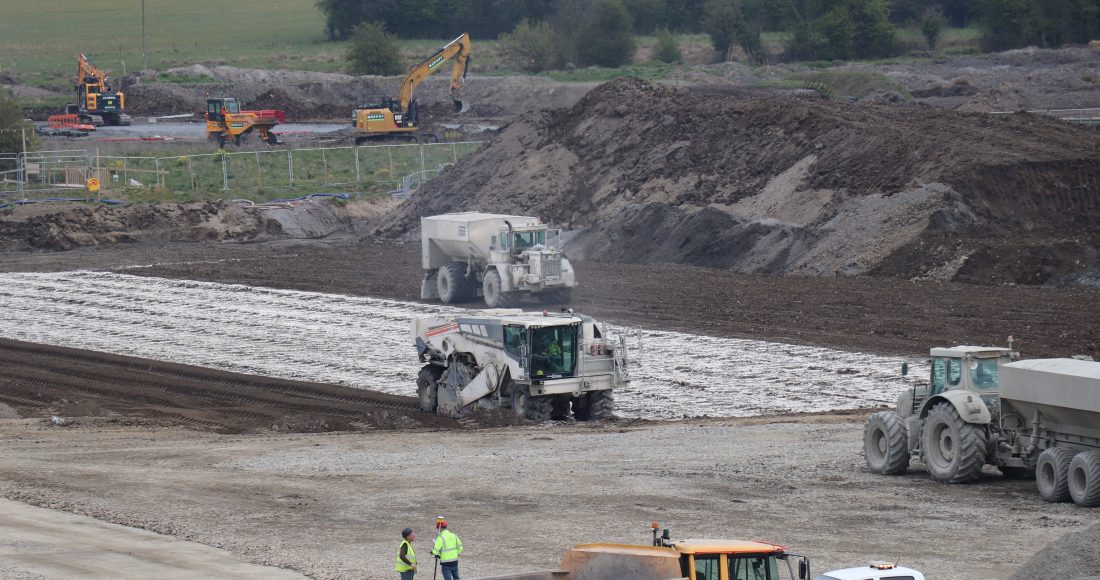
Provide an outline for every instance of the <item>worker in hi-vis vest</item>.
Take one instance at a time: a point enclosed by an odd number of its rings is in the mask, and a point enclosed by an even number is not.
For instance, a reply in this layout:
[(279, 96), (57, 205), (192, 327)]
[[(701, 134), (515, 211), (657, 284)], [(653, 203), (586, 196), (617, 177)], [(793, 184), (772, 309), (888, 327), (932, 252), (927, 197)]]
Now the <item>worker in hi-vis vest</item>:
[(436, 525), (439, 532), (431, 554), (439, 560), (442, 572), (443, 580), (460, 580), (458, 565), (458, 559), (463, 550), (463, 545), (458, 536), (449, 530), (447, 522), (443, 518), (438, 518)]
[(415, 540), (415, 534), (411, 528), (405, 528), (402, 532), (402, 539), (396, 560), (395, 570), (400, 573), (400, 580), (413, 580), (417, 570), (415, 553), (411, 543)]

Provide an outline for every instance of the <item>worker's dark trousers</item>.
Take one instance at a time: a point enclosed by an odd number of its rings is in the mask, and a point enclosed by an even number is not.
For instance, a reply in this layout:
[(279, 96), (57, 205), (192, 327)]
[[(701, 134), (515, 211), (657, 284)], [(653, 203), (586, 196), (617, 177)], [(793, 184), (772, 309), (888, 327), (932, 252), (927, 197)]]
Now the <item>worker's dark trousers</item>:
[(400, 580), (414, 580), (415, 571), (406, 571), (404, 572), (400, 572)]
[(443, 580), (460, 580), (458, 566), (458, 561), (441, 563), (441, 568)]

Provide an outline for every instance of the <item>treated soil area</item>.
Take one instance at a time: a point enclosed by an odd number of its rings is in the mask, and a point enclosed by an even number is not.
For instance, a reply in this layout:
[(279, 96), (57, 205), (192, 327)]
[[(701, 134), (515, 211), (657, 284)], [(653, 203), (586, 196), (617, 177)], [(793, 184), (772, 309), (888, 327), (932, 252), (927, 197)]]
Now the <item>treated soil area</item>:
[[(643, 327), (717, 336), (739, 337), (917, 357), (936, 344), (1003, 344), (1010, 334), (1016, 338), (1015, 346), (1028, 357), (1090, 355), (1100, 359), (1100, 291), (1017, 286), (977, 286), (969, 284), (862, 277), (811, 277), (755, 275), (673, 265), (618, 264), (584, 261), (575, 263), (580, 283), (570, 306), (605, 320)], [(332, 236), (324, 240), (289, 240), (249, 243), (145, 243), (82, 249), (61, 253), (0, 253), (0, 268), (6, 271), (113, 270), (132, 274), (233, 283), (291, 289), (364, 295), (418, 301), (421, 276), (418, 244), (349, 236)], [(540, 309), (544, 307), (530, 302), (527, 307)]]

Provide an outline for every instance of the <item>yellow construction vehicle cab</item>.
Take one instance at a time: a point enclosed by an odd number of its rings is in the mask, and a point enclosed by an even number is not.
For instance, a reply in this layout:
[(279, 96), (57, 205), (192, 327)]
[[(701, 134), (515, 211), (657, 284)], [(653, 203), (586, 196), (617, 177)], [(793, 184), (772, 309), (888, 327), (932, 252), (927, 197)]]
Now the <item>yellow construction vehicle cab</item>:
[(403, 80), (398, 97), (394, 98), (385, 97), (379, 103), (361, 104), (353, 113), (353, 131), (357, 145), (372, 139), (404, 139), (418, 141), (419, 116), (418, 105), (413, 95), (418, 85), (448, 60), (454, 59), (450, 89), (456, 112), (465, 112), (468, 107), (463, 98), (465, 87), (464, 83), (470, 59), (470, 38), (467, 32), (438, 50), (428, 58), (410, 68)]
[(108, 73), (94, 64), (85, 54), (79, 54), (76, 82), (77, 103), (66, 105), (65, 114), (76, 114), (81, 122), (96, 126), (109, 125), (131, 125), (131, 117), (123, 112), (125, 107), (124, 93), (113, 90), (108, 83)]
[(281, 122), (277, 111), (242, 111), (238, 100), (234, 97), (207, 98), (206, 125), (206, 134), (209, 141), (218, 143), (220, 148), (228, 142), (239, 146), (249, 134), (256, 132), (261, 140), (271, 145), (280, 144), (278, 137), (270, 130)]
[(810, 563), (807, 557), (789, 553), (784, 545), (755, 541), (700, 539), (670, 540), (668, 530), (658, 537), (658, 523), (651, 525), (653, 536), (652, 546), (602, 543), (576, 545), (565, 551), (559, 568), (492, 577), (491, 580), (729, 580), (807, 580), (810, 576)]

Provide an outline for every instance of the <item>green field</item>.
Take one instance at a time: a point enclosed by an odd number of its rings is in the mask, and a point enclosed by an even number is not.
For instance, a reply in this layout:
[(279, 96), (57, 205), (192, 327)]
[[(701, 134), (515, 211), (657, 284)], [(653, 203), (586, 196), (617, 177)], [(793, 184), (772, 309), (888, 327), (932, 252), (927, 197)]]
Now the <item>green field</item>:
[[(312, 0), (238, 0), (231, 2), (208, 0), (145, 0), (146, 56), (149, 68), (160, 70), (199, 62), (247, 67), (274, 67), (338, 72), (343, 66), (343, 44), (325, 40), (323, 17)], [(82, 51), (117, 78), (142, 67), (142, 0), (4, 0), (0, 12), (0, 71), (16, 71), (27, 84), (67, 85), (75, 74), (76, 55)]]

